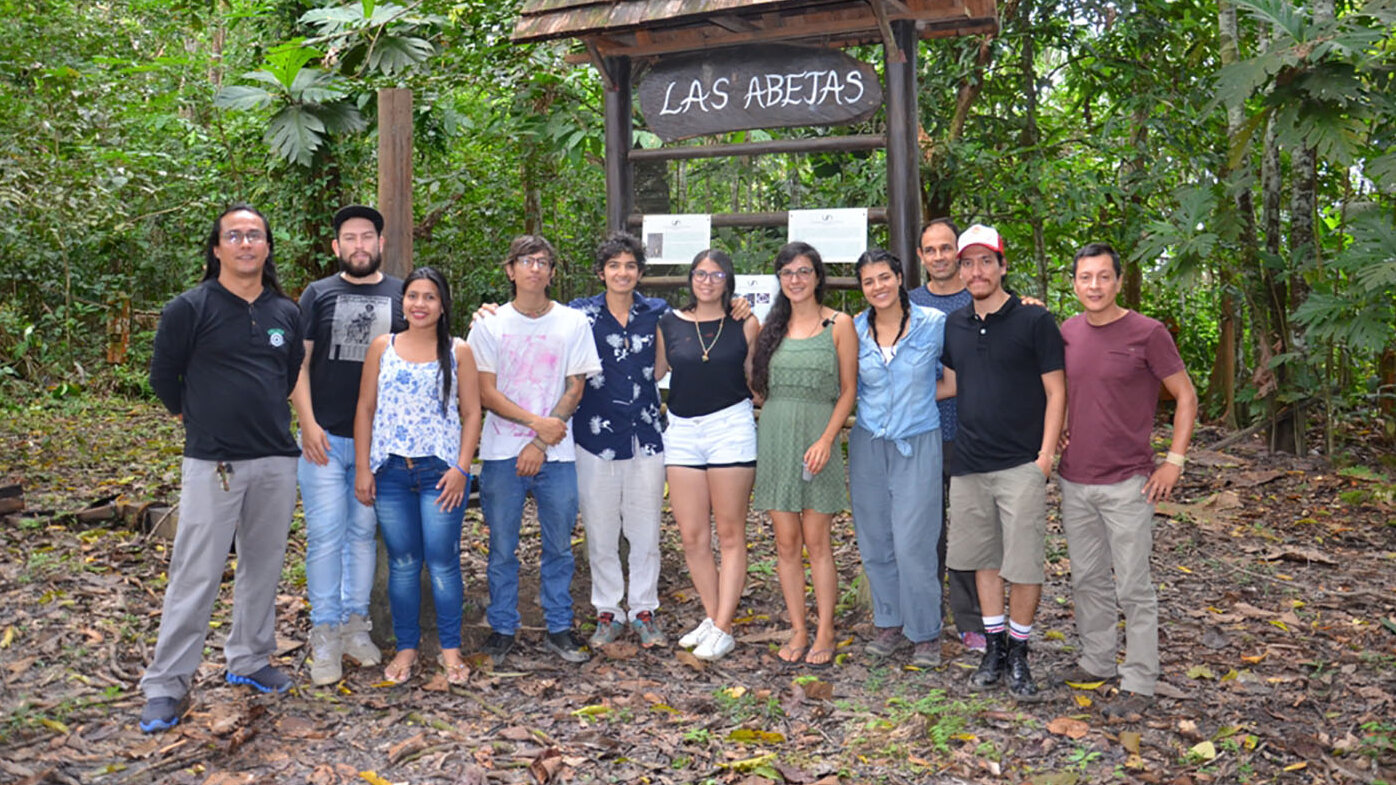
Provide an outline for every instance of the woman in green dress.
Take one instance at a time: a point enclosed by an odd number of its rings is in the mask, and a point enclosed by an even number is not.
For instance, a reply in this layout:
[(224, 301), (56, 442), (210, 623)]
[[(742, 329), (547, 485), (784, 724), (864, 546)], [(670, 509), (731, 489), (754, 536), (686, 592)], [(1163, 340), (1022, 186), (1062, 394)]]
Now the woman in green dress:
[[(774, 261), (781, 288), (757, 340), (753, 358), (752, 391), (764, 401), (758, 431), (758, 452), (754, 507), (769, 510), (776, 536), (778, 574), (791, 622), (791, 636), (777, 654), (783, 661), (825, 668), (832, 662), (835, 645), (833, 620), (838, 588), (830, 538), (832, 515), (849, 506), (844, 462), (837, 438), (855, 403), (858, 338), (850, 317), (822, 304), (826, 281), (825, 267), (817, 250), (804, 242), (791, 242), (780, 249)], [(808, 552), (818, 618), (816, 634), (811, 642), (806, 620), (803, 552)]]

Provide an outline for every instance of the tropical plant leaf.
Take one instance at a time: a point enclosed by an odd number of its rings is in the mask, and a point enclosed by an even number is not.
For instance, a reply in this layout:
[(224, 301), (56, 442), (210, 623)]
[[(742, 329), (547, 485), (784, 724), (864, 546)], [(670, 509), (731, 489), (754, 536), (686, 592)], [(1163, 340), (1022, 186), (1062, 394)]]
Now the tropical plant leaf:
[(366, 16), (357, 3), (338, 7), (317, 8), (307, 11), (299, 18), (299, 22), (316, 28), (321, 35), (333, 35), (366, 20)]
[(290, 91), (292, 99), (298, 102), (310, 104), (326, 103), (342, 99), (346, 93), (336, 76), (317, 68), (304, 68), (298, 73)]
[(1239, 9), (1244, 9), (1253, 17), (1268, 24), (1277, 30), (1283, 31), (1288, 39), (1297, 43), (1309, 40), (1311, 28), (1307, 15), (1296, 5), (1286, 0), (1234, 0), (1234, 5)]
[(319, 50), (302, 45), (303, 39), (298, 38), (270, 49), (265, 56), (266, 70), (272, 74), (280, 84), (289, 90), (293, 89), (293, 85), (302, 68), (312, 60), (323, 55)]
[(338, 134), (343, 133), (356, 133), (361, 132), (367, 128), (367, 122), (356, 106), (348, 101), (338, 101), (331, 103), (318, 105), (309, 109), (323, 122), (327, 132)]
[(241, 85), (229, 85), (221, 88), (215, 95), (213, 100), (215, 106), (226, 109), (241, 110), (255, 110), (265, 108), (271, 104), (273, 97), (271, 93), (261, 87)]
[(282, 84), (276, 75), (266, 70), (257, 70), (244, 73), (242, 78), (264, 83), (276, 88), (277, 92), (283, 92), (289, 89), (286, 85)]
[(266, 139), (274, 154), (286, 161), (307, 167), (311, 165), (315, 151), (322, 145), (326, 126), (308, 107), (292, 103), (275, 114), (269, 122)]
[(1367, 160), (1363, 168), (1364, 174), (1376, 183), (1381, 190), (1389, 193), (1396, 190), (1396, 149), (1381, 156)]
[(391, 36), (384, 33), (374, 44), (369, 57), (369, 67), (390, 76), (403, 72), (428, 59), (435, 53), (435, 47), (427, 40), (412, 36)]

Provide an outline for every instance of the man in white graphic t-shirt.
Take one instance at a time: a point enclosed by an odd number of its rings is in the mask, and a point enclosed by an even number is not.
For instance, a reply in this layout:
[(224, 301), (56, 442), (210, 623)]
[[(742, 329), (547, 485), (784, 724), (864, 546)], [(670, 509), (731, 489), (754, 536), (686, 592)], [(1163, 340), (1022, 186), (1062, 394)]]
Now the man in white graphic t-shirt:
[(523, 234), (512, 242), (504, 263), (515, 296), (493, 318), (476, 322), (468, 337), (480, 373), (481, 401), (487, 412), (481, 439), (481, 506), (490, 529), (488, 576), (491, 597), (486, 616), (493, 630), (483, 649), (499, 664), (513, 647), (520, 620), (518, 609), (518, 544), (525, 496), (531, 492), (537, 504), (542, 541), (540, 592), (547, 628), (546, 647), (568, 662), (584, 662), (590, 658), (572, 627), (571, 581), (574, 567), (570, 538), (579, 512), (574, 447), (569, 421), (583, 394), (586, 378), (602, 370), (586, 317), (549, 299), (548, 292), (557, 259), (553, 246), (541, 236)]

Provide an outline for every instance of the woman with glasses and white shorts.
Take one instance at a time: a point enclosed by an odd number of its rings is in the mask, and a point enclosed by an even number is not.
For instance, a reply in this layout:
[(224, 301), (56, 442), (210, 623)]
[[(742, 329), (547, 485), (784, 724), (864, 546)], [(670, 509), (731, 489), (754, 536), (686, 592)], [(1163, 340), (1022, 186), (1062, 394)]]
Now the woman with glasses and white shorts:
[[(659, 380), (672, 370), (668, 403), (669, 423), (664, 435), (665, 459), (671, 507), (681, 534), (687, 566), (706, 613), (701, 623), (679, 640), (700, 659), (718, 660), (736, 647), (731, 628), (746, 578), (747, 560), (745, 528), (757, 457), (756, 431), (749, 382), (751, 352), (760, 325), (754, 316), (739, 320), (730, 315), (735, 282), (731, 257), (711, 248), (697, 254), (689, 270), (690, 300), (682, 309), (668, 311), (660, 320), (655, 373)], [(716, 527), (721, 554), (720, 570), (711, 549), (712, 525)]]

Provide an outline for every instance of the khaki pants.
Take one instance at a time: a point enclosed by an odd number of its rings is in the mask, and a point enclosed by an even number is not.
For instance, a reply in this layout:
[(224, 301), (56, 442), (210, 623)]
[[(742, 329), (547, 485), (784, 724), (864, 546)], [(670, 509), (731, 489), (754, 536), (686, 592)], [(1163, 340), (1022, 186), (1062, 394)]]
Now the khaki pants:
[(296, 499), (296, 457), (275, 456), (229, 462), (226, 490), (217, 471), (218, 462), (187, 457), (183, 458), (180, 516), (169, 567), (158, 638), (154, 655), (140, 683), (147, 698), (184, 696), (203, 657), (204, 645), (231, 545), (236, 542), (237, 558), (233, 587), (232, 624), (223, 651), (229, 672), (249, 676), (268, 664), (275, 651), (275, 607), (289, 529)]
[(1159, 672), (1158, 643), (1158, 606), (1150, 571), (1154, 508), (1141, 493), (1146, 477), (1138, 476), (1118, 483), (1106, 485), (1076, 484), (1061, 478), (1062, 518), (1070, 556), (1076, 621), (1082, 649), (1079, 665), (1094, 675), (1114, 676), (1118, 646), (1117, 622), (1121, 610), (1126, 621), (1126, 658), (1118, 668), (1122, 689), (1153, 696)]

